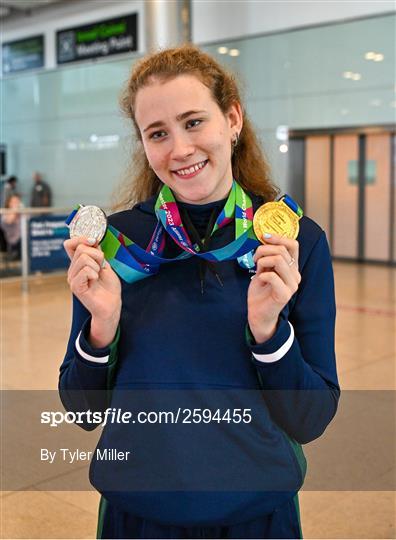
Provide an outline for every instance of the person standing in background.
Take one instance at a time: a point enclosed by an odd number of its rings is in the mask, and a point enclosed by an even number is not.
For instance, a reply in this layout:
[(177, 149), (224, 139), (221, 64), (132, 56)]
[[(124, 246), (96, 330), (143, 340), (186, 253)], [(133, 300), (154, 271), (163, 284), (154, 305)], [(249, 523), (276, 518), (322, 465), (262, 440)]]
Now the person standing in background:
[(33, 189), (32, 187), (30, 206), (33, 207), (47, 207), (51, 206), (52, 195), (50, 186), (44, 180), (43, 182), (42, 176), (39, 172), (35, 172), (33, 176), (34, 184)]

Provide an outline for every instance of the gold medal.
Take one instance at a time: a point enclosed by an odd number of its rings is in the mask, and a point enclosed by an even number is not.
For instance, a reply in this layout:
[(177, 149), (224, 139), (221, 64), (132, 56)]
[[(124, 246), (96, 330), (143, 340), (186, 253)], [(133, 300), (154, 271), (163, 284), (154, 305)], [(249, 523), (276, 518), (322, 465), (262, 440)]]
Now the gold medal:
[(299, 231), (299, 219), (301, 218), (282, 201), (274, 201), (263, 204), (255, 213), (253, 220), (253, 228), (258, 240), (265, 244), (264, 233), (270, 233), (282, 236), (285, 236), (292, 239), (296, 239)]

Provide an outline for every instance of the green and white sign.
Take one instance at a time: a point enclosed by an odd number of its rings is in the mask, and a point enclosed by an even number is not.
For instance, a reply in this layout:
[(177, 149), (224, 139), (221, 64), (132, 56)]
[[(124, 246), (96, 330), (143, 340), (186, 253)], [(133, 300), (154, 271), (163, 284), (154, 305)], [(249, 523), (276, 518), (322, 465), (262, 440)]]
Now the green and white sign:
[(57, 48), (57, 63), (61, 64), (107, 56), (137, 50), (137, 13), (97, 22), (92, 24), (61, 30), (57, 32), (56, 46)]

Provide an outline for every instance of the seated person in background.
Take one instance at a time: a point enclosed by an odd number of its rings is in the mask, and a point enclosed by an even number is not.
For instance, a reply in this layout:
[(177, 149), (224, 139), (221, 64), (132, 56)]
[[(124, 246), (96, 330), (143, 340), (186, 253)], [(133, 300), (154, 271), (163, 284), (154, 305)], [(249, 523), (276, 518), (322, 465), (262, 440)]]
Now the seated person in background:
[[(2, 215), (1, 221), (1, 225), (7, 244), (7, 251), (8, 255), (11, 260), (19, 260), (21, 253), (21, 217), (20, 213), (16, 212), (14, 213), (9, 213)], [(14, 209), (23, 207), (20, 195), (16, 193), (9, 196), (5, 203), (5, 208)]]
[(0, 206), (5, 208), (5, 203), (8, 198), (12, 195), (16, 194), (17, 192), (17, 185), (18, 181), (17, 177), (13, 175), (14, 176), (10, 176), (7, 180), (3, 182), (1, 192), (1, 202)]

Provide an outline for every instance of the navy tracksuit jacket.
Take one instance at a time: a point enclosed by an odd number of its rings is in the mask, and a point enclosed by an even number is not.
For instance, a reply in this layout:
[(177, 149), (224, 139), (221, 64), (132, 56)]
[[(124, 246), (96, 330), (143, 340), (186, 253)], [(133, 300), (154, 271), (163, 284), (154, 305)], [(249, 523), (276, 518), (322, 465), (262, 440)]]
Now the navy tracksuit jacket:
[[(281, 508), (290, 510), (290, 504), (303, 482), (306, 464), (301, 445), (320, 436), (335, 414), (339, 395), (334, 349), (335, 302), (332, 265), (325, 233), (307, 216), (300, 219), (299, 246), (299, 268), (302, 278), (299, 288), (281, 313), (276, 333), (265, 344), (254, 344), (247, 328), (247, 291), (252, 275), (234, 260), (216, 264), (222, 285), (212, 272), (206, 271), (204, 295), (201, 291), (197, 257), (161, 266), (159, 274), (131, 284), (122, 283), (122, 312), (117, 342), (107, 349), (92, 349), (87, 341), (90, 315), (77, 299), (73, 298), (73, 321), (66, 355), (60, 369), (59, 389), (63, 403), (68, 410), (103, 410), (110, 406), (127, 410), (138, 404), (160, 409), (164, 404), (226, 410), (251, 408), (253, 419), (250, 424), (217, 423), (175, 426), (155, 424), (150, 435), (146, 426), (128, 425), (121, 429), (105, 426), (98, 448), (114, 447), (134, 450), (130, 462), (114, 465), (93, 460), (90, 475), (91, 482), (105, 497), (102, 506), (100, 534), (123, 538), (125, 534), (140, 536), (159, 534), (176, 538), (182, 529), (186, 538), (212, 534), (218, 537), (270, 534), (274, 537), (287, 537), (291, 532), (282, 532), (273, 517)], [(141, 246), (146, 248), (156, 224), (154, 211), (155, 197), (128, 210), (109, 216), (110, 223)], [(182, 203), (200, 234), (215, 204), (193, 205)], [(233, 240), (235, 226), (231, 223), (211, 236), (210, 249), (221, 247)], [(289, 349), (278, 361), (267, 363), (255, 358), (276, 352), (288, 341)], [(110, 354), (108, 363), (97, 363), (86, 359), (78, 352), (75, 343), (80, 332), (79, 347), (95, 358)], [(179, 253), (179, 248), (168, 237), (165, 257), (173, 257)], [(249, 523), (261, 523), (262, 534), (256, 526), (249, 532)], [(272, 530), (261, 520), (271, 515)], [(260, 198), (252, 196), (255, 209), (261, 204)], [(154, 527), (170, 527), (166, 533)]]

